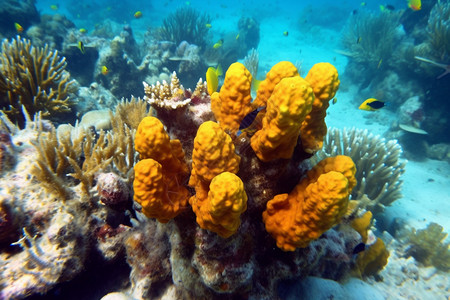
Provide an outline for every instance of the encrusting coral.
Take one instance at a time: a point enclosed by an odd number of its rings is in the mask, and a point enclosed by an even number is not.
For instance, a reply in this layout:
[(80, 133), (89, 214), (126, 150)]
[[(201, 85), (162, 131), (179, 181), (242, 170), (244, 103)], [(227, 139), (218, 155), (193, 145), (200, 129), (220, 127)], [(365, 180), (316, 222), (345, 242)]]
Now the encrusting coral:
[(353, 161), (348, 156), (338, 156), (333, 158), (328, 158), (320, 162), (312, 169), (307, 173), (305, 178), (299, 183), (291, 193), (278, 195), (267, 203), (267, 208), (263, 215), (263, 220), (267, 230), (277, 241), (277, 246), (285, 251), (293, 251), (298, 247), (303, 248), (307, 246), (311, 240), (317, 239), (321, 234), (339, 222), (342, 216), (346, 213), (349, 195), (356, 182), (354, 175), (356, 171)]
[(18, 122), (19, 126), (23, 127), (25, 120), (21, 108), (22, 104), (32, 116), (37, 112), (42, 112), (42, 117), (53, 119), (63, 116), (71, 111), (71, 106), (75, 103), (70, 98), (70, 94), (76, 91), (75, 81), (70, 79), (69, 73), (65, 69), (66, 65), (65, 58), (60, 58), (57, 51), (51, 51), (47, 46), (44, 48), (37, 48), (32, 46), (30, 41), (19, 37), (10, 41), (6, 40), (2, 40), (0, 58), (0, 107), (8, 116), (12, 120)]

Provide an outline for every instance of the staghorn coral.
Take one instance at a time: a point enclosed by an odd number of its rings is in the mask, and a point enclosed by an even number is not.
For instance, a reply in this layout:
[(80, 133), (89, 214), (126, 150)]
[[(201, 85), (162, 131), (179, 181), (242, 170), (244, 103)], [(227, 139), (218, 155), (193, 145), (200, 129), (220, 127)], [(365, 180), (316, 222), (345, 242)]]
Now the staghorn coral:
[(178, 45), (183, 41), (186, 41), (190, 44), (194, 44), (204, 49), (207, 43), (207, 39), (208, 29), (205, 24), (211, 23), (211, 17), (206, 14), (201, 14), (192, 8), (186, 7), (178, 9), (169, 15), (163, 20), (163, 24), (157, 32), (158, 39), (164, 41), (171, 41)]
[(67, 115), (71, 111), (70, 107), (75, 103), (70, 98), (70, 94), (76, 91), (75, 81), (70, 79), (69, 75), (65, 70), (66, 65), (65, 58), (60, 58), (57, 51), (51, 51), (47, 45), (43, 48), (37, 48), (32, 46), (30, 41), (22, 38), (19, 36), (10, 42), (6, 39), (2, 41), (0, 57), (0, 107), (7, 114), (9, 118), (23, 127), (25, 119), (21, 111), (21, 106), (24, 105), (28, 112), (33, 115), (37, 112), (42, 112), (42, 117), (53, 119)]
[(293, 251), (297, 248), (305, 248), (309, 244), (311, 240), (317, 239), (321, 234), (339, 222), (341, 218), (346, 212), (348, 203), (348, 198), (352, 189), (356, 183), (354, 176), (356, 171), (354, 163), (349, 157), (343, 156), (336, 156), (338, 157), (324, 159), (306, 174), (306, 178), (301, 181), (294, 189), (291, 193), (278, 195), (267, 203), (267, 208), (263, 214), (263, 219), (267, 231), (276, 239), (278, 247), (285, 251)]
[(346, 155), (352, 158), (356, 165), (357, 173), (356, 171), (357, 184), (352, 193), (352, 199), (359, 200), (363, 200), (364, 194), (369, 198), (360, 202), (360, 206), (365, 208), (371, 211), (375, 214), (383, 211), (385, 206), (389, 206), (393, 202), (401, 197), (402, 180), (400, 178), (405, 170), (406, 161), (399, 159), (402, 153), (402, 149), (396, 140), (385, 141), (382, 137), (371, 134), (366, 130), (357, 129), (353, 128), (340, 130), (336, 128), (332, 128), (328, 130), (328, 134), (324, 140), (324, 145), (322, 149), (316, 153), (316, 157), (313, 161), (319, 160), (329, 156), (342, 155)]

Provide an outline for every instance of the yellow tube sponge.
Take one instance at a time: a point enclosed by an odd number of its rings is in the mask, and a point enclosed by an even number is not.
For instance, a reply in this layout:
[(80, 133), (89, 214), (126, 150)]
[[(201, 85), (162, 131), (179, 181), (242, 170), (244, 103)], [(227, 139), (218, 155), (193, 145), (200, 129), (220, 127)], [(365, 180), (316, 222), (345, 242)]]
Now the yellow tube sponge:
[[(306, 177), (298, 184), (290, 194), (283, 194), (275, 196), (272, 200), (268, 201), (266, 210), (263, 213), (263, 219), (266, 229), (276, 240), (278, 247), (285, 251), (293, 251), (298, 247), (302, 248), (306, 247), (313, 240), (319, 238), (321, 234), (329, 229), (340, 221), (341, 217), (345, 214), (348, 202), (348, 198), (352, 188), (351, 183), (355, 181), (354, 176), (356, 170), (351, 158), (344, 156), (339, 156), (331, 158), (325, 158), (319, 165), (308, 172)], [(340, 170), (332, 170), (333, 166), (346, 166), (348, 169)]]
[(135, 150), (139, 152), (141, 159), (151, 158), (159, 162), (162, 166), (165, 173), (171, 173), (183, 176), (188, 174), (188, 167), (184, 160), (184, 153), (181, 144), (179, 140), (170, 140), (169, 136), (166, 132), (162, 123), (155, 117), (148, 116), (141, 121), (138, 127), (135, 138)]
[(267, 102), (266, 113), (262, 122), (262, 129), (256, 132), (251, 139), (251, 146), (260, 160), (267, 162), (273, 160), (280, 158), (288, 159), (292, 157), (294, 149), (297, 143), (301, 125), (306, 116), (311, 110), (311, 106), (314, 99), (313, 91), (308, 82), (299, 76), (284, 78), (275, 86), (272, 94)]
[(244, 190), (243, 183), (239, 177), (232, 173), (228, 172), (224, 172), (213, 178), (209, 187), (208, 198), (202, 203), (197, 202), (197, 205), (193, 205), (193, 209), (197, 217), (197, 222), (201, 228), (215, 232), (223, 238), (227, 238), (235, 233), (240, 225), (240, 215), (247, 209), (247, 196)]
[(211, 107), (216, 119), (224, 130), (230, 133), (237, 133), (241, 122), (248, 113), (252, 111), (251, 100), (251, 88), (252, 76), (243, 64), (237, 62), (232, 64), (231, 64), (226, 73), (224, 83), (220, 90), (220, 94), (216, 92), (211, 95)]
[(160, 223), (165, 223), (179, 214), (184, 207), (186, 207), (189, 194), (188, 190), (182, 186), (178, 185), (178, 181), (164, 175), (162, 165), (153, 159), (143, 159), (136, 164), (134, 168), (135, 175), (135, 179), (133, 183), (134, 195), (134, 200), (142, 206), (142, 211), (147, 218), (157, 218)]
[(335, 95), (339, 87), (340, 82), (338, 78), (338, 73), (335, 67), (328, 63), (318, 63), (313, 66), (308, 73), (305, 79), (310, 83), (314, 91), (315, 99), (313, 103), (311, 112), (305, 119), (301, 127), (301, 138), (304, 151), (308, 153), (312, 153), (322, 148), (323, 143), (323, 139), (327, 132), (327, 129), (325, 121), (326, 114), (326, 110), (329, 106), (329, 102)]
[(240, 158), (235, 152), (235, 148), (229, 135), (225, 133), (223, 129), (216, 123), (212, 121), (208, 121), (201, 124), (194, 139), (194, 147), (192, 157), (192, 171), (189, 185), (194, 186), (200, 181), (209, 184), (213, 178), (223, 172), (227, 171), (233, 173), (237, 173), (239, 169)]
[(281, 61), (272, 67), (270, 71), (266, 74), (266, 78), (260, 84), (258, 89), (256, 98), (253, 104), (258, 107), (265, 106), (273, 91), (276, 85), (284, 78), (290, 77), (299, 76), (298, 70), (291, 62), (285, 61)]

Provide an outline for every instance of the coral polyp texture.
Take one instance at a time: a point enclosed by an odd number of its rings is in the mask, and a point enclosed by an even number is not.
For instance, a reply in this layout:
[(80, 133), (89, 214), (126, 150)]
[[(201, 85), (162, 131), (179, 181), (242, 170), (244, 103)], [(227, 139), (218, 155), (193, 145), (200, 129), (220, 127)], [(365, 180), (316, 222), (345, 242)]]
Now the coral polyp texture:
[(242, 63), (233, 63), (226, 72), (224, 84), (220, 90), (220, 92), (216, 92), (211, 95), (211, 108), (216, 118), (223, 129), (228, 132), (235, 133), (239, 130), (240, 123), (249, 112), (252, 111), (251, 102), (251, 88), (252, 76)]
[(302, 248), (306, 247), (310, 241), (319, 238), (321, 234), (339, 222), (341, 218), (345, 213), (347, 209), (349, 195), (356, 182), (354, 175), (356, 171), (353, 161), (348, 156), (338, 156), (334, 158), (328, 158), (322, 161), (306, 174), (306, 176), (295, 188), (291, 193), (278, 195), (267, 203), (267, 208), (263, 214), (263, 219), (267, 231), (276, 239), (278, 247), (286, 251), (292, 251), (299, 247)]

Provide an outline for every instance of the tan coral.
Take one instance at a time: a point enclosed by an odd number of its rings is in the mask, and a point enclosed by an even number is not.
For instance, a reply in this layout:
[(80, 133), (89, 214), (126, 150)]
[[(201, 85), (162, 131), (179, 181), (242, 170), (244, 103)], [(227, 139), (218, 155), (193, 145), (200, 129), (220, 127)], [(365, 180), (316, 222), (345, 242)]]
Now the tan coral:
[(327, 132), (327, 129), (325, 121), (326, 114), (326, 110), (329, 106), (329, 102), (335, 95), (339, 87), (340, 82), (338, 78), (338, 73), (335, 67), (328, 63), (318, 63), (313, 66), (308, 73), (305, 79), (310, 83), (313, 89), (315, 97), (311, 112), (302, 123), (301, 130), (301, 138), (304, 151), (308, 153), (312, 153), (322, 148), (324, 138)]
[(149, 85), (145, 82), (143, 82), (145, 95), (144, 98), (151, 106), (157, 109), (162, 109), (173, 110), (185, 107), (191, 102), (191, 99), (185, 97), (185, 91), (183, 87), (180, 83), (175, 71), (171, 76), (171, 80), (170, 84), (163, 80), (162, 84), (158, 81), (155, 85)]

